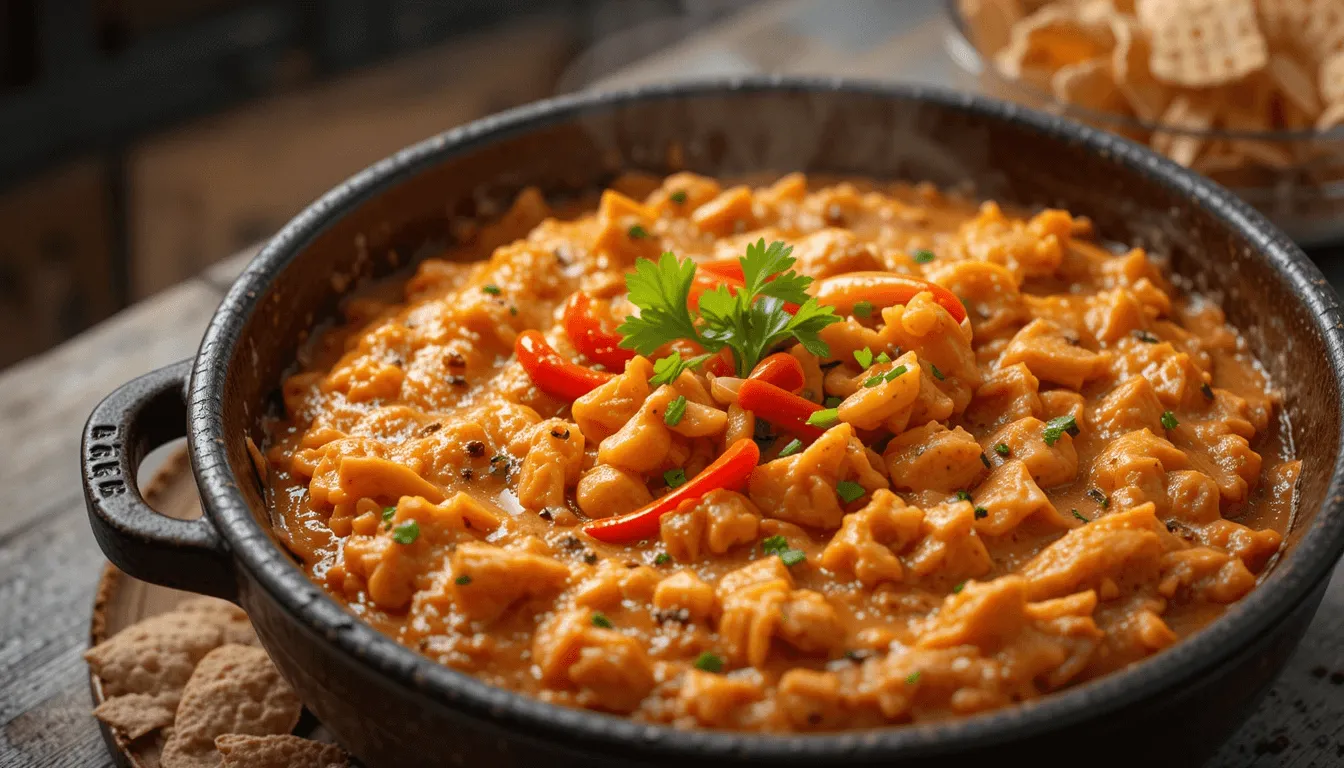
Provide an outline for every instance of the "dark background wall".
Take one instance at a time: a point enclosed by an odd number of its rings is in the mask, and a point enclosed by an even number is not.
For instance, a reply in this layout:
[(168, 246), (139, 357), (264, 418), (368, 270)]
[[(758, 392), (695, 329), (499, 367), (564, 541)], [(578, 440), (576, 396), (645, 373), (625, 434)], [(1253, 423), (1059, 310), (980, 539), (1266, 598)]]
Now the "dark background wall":
[(329, 186), (398, 147), (474, 118), (586, 83), (742, 8), (747, 0), (271, 0), (0, 0), (0, 328), (0, 368), (41, 352), (137, 300), (164, 289), (264, 237)]

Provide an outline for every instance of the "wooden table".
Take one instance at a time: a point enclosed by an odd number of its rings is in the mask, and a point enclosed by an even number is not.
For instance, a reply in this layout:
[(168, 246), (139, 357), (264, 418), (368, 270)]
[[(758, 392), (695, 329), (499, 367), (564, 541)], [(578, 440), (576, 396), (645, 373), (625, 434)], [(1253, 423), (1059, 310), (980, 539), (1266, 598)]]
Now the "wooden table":
[[(142, 373), (192, 355), (209, 318), (227, 286), (251, 255), (242, 253), (202, 275), (130, 309), (47, 354), (0, 374), (0, 599), (0, 766), (69, 766), (73, 768), (111, 766), (90, 709), (86, 667), (80, 656), (86, 645), (93, 588), (105, 561), (87, 525), (78, 476), (78, 442), (84, 419), (98, 400), (118, 385)], [(1339, 638), (1344, 637), (1344, 578), (1337, 573), (1318, 615), (1278, 683), (1258, 711), (1208, 766), (1223, 768), (1250, 766), (1322, 766), (1344, 764), (1344, 657)], [(1322, 254), (1319, 259), (1336, 286), (1344, 285), (1344, 254)], [(869, 60), (892, 64), (893, 58), (874, 55)], [(674, 54), (672, 61), (695, 60)]]

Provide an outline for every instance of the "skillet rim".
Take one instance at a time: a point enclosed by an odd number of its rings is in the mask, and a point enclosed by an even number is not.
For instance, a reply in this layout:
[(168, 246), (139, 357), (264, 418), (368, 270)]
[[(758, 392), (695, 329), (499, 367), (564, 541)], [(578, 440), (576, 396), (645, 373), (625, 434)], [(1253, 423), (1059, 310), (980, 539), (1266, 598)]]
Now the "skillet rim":
[(222, 406), (229, 361), (250, 314), (266, 296), (269, 283), (322, 231), (361, 204), (445, 159), (484, 144), (632, 102), (766, 91), (844, 93), (925, 102), (992, 122), (1008, 122), (1060, 142), (1073, 143), (1164, 186), (1244, 238), (1270, 267), (1284, 278), (1311, 314), (1336, 382), (1344, 382), (1344, 330), (1338, 298), (1315, 264), (1267, 219), (1226, 190), (1131, 141), (1063, 118), (995, 99), (928, 86), (830, 78), (768, 76), (716, 78), (562, 96), (529, 104), (446, 131), (402, 150), (349, 177), (300, 213), (269, 241), (230, 288), (210, 322), (197, 355), (188, 389), (189, 452), (204, 506), (238, 564), (319, 643), (327, 643), (411, 695), (419, 695), (465, 715), (571, 748), (669, 758), (769, 758), (785, 764), (840, 756), (861, 759), (923, 756), (979, 749), (1061, 729), (1125, 709), (1206, 673), (1276, 626), (1329, 575), (1344, 546), (1344, 407), (1341, 411), (1336, 459), (1321, 509), (1297, 545), (1254, 590), (1206, 628), (1144, 661), (1092, 681), (1006, 708), (952, 720), (823, 734), (781, 735), (701, 729), (685, 730), (557, 705), (489, 684), (427, 659), (355, 618), (293, 564), (256, 522), (227, 464)]

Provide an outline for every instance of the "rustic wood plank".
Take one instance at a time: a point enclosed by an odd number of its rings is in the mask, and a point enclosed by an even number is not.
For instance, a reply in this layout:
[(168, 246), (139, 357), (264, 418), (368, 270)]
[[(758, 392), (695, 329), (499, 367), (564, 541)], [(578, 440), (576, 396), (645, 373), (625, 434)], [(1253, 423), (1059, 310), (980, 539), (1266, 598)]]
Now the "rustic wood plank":
[(78, 491), (78, 448), (82, 424), (93, 407), (115, 387), (151, 370), (193, 355), (208, 319), (219, 302), (220, 290), (201, 281), (192, 281), (142, 303), (60, 347), (0, 375), (0, 435), (20, 437), (0, 442), (0, 545), (10, 533), (43, 516), (58, 513)]

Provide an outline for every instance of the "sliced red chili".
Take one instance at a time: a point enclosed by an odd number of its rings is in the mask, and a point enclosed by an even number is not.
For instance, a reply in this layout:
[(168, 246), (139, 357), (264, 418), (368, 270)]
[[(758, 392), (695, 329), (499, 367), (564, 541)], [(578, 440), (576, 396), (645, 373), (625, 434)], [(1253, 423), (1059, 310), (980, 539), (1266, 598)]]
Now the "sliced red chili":
[(805, 385), (805, 376), (801, 363), (792, 355), (786, 352), (779, 352), (766, 357), (754, 368), (749, 377), (769, 383), (793, 393), (797, 393)]
[(697, 312), (699, 308), (699, 298), (706, 292), (715, 290), (722, 285), (726, 285), (731, 295), (735, 295), (738, 290), (744, 287), (740, 279), (736, 280), (718, 275), (701, 271), (697, 269), (688, 296), (688, 306), (693, 312)]
[(574, 363), (561, 357), (547, 342), (538, 330), (526, 330), (518, 336), (515, 345), (515, 352), (522, 366), (539, 389), (549, 395), (568, 401), (573, 401), (611, 380), (616, 374), (591, 369)]
[(931, 282), (914, 277), (884, 272), (854, 272), (824, 279), (819, 282), (815, 296), (820, 304), (833, 306), (841, 315), (852, 314), (854, 304), (866, 301), (878, 308), (907, 303), (922, 291), (931, 293), (935, 302), (945, 309), (958, 324), (966, 318), (966, 310), (958, 297), (946, 289)]
[(738, 390), (738, 405), (781, 429), (810, 440), (814, 440), (822, 435), (824, 430), (806, 423), (810, 416), (823, 408), (819, 405), (765, 381), (757, 379), (746, 379)]
[(610, 326), (610, 319), (601, 316), (587, 292), (580, 291), (573, 294), (565, 306), (563, 321), (566, 332), (575, 349), (592, 361), (606, 366), (613, 371), (622, 371), (626, 363), (634, 357), (636, 353), (618, 346), (623, 336)]
[(724, 279), (733, 281), (743, 285), (745, 281), (744, 274), (739, 258), (702, 262), (697, 265), (697, 272), (706, 272)]
[(655, 538), (659, 533), (659, 521), (662, 516), (675, 510), (683, 503), (700, 499), (708, 492), (719, 489), (737, 490), (744, 485), (761, 458), (759, 448), (752, 439), (744, 438), (738, 440), (717, 459), (688, 482), (668, 494), (633, 512), (621, 516), (595, 521), (584, 526), (584, 532), (595, 539), (609, 543), (622, 543)]

